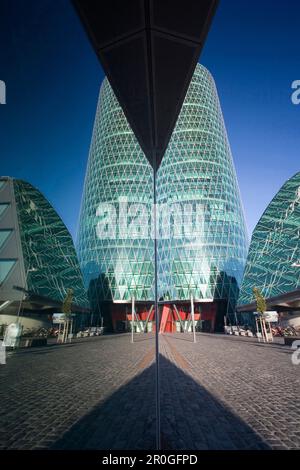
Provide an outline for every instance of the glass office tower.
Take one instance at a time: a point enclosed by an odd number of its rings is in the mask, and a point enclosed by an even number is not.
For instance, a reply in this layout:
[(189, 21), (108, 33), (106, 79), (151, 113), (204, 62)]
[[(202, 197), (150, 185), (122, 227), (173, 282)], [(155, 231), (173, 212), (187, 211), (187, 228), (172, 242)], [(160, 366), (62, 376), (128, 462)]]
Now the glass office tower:
[[(233, 162), (214, 81), (207, 69), (198, 64), (195, 71), (175, 128), (157, 175), (158, 253), (158, 277), (159, 296), (180, 302), (190, 299), (191, 295), (199, 302), (226, 300), (228, 311), (233, 312), (243, 272), (247, 251), (247, 238), (239, 191)], [(97, 283), (97, 294), (101, 300), (130, 301), (133, 295), (137, 300), (153, 300), (153, 234), (151, 229), (153, 192), (152, 170), (135, 137), (106, 78), (101, 86), (86, 176), (80, 218), (78, 241), (78, 253), (87, 286)]]

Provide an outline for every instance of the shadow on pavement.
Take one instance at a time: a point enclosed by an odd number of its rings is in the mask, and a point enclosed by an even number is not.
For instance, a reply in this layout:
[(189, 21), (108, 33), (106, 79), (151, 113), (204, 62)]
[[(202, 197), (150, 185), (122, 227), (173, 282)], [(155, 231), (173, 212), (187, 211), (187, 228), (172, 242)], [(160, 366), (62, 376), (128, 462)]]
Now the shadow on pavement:
[[(160, 354), (161, 388), (161, 425), (163, 449), (204, 449), (269, 449), (268, 445), (247, 425), (188, 375)], [(61, 438), (51, 445), (50, 449), (132, 449), (142, 449), (146, 450), (155, 449), (155, 400), (154, 389), (155, 366), (152, 365), (126, 384), (121, 387), (105, 401), (97, 405), (87, 414), (76, 422)]]

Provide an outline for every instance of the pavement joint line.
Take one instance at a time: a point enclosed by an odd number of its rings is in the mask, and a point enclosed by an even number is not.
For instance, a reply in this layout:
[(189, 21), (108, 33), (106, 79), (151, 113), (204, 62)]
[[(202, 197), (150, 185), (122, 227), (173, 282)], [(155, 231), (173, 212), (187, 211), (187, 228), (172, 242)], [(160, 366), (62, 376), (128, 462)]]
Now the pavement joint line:
[(153, 361), (155, 356), (155, 347), (152, 348), (152, 349), (145, 354), (141, 361), (137, 364), (136, 369), (139, 370), (143, 370), (150, 366), (150, 365)]
[(181, 355), (173, 344), (172, 345), (170, 341), (165, 335), (164, 337), (165, 341), (169, 347), (171, 351), (172, 356), (173, 354), (174, 361), (181, 369), (185, 369), (189, 370), (192, 368), (192, 364), (191, 364)]

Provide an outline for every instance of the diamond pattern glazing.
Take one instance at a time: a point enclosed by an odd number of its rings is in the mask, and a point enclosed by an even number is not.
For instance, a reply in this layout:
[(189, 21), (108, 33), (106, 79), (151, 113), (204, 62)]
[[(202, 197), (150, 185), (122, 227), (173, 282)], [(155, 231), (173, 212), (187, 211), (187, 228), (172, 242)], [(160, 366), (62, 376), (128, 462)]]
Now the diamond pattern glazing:
[(66, 227), (52, 206), (40, 192), (30, 184), (21, 180), (14, 180), (14, 189), (20, 234), (23, 254), (27, 289), (35, 294), (59, 301), (63, 301), (69, 288), (73, 290), (74, 294), (73, 303), (83, 307), (88, 307), (88, 302), (86, 292), (84, 288), (82, 276), (72, 238)]
[(254, 230), (252, 237), (240, 294), (238, 302), (240, 305), (250, 303), (254, 301), (252, 289), (258, 287), (266, 298), (277, 296), (300, 288), (300, 171), (285, 183), (273, 199), (263, 214)]
[[(206, 68), (198, 64), (195, 71), (167, 150), (158, 173), (158, 182), (157, 187), (159, 203), (175, 204), (177, 223), (179, 212), (182, 221), (179, 238), (173, 237), (158, 242), (160, 291), (168, 293), (172, 299), (189, 299), (191, 293), (197, 299), (229, 299), (229, 311), (233, 311), (242, 277), (247, 251), (247, 236), (238, 185), (221, 109), (214, 80)], [(172, 222), (176, 224), (175, 217)]]
[[(116, 233), (116, 237), (104, 238), (97, 236), (96, 228), (100, 218), (97, 214), (99, 204), (104, 203), (112, 204), (118, 210), (120, 200), (125, 205), (127, 201), (129, 207), (133, 204), (144, 204), (150, 214), (153, 198), (153, 180), (151, 167), (141, 149), (109, 84), (106, 78), (101, 87), (97, 109), (89, 158), (80, 217), (80, 224), (78, 242), (78, 254), (87, 288), (92, 280), (97, 279), (99, 287), (99, 299), (130, 300), (133, 295), (136, 299), (149, 300), (153, 299), (153, 240), (148, 238), (143, 239), (125, 234), (119, 224), (119, 210), (116, 218), (111, 221), (112, 229)], [(129, 224), (134, 217), (129, 217)]]

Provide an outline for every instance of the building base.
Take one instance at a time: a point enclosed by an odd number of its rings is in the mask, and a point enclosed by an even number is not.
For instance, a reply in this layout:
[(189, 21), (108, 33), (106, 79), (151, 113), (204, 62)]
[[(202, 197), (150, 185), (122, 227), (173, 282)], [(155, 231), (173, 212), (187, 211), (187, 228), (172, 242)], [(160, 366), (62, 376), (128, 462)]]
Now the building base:
[[(105, 309), (110, 311), (110, 323), (112, 327), (112, 331), (118, 333), (131, 331), (133, 326), (135, 333), (146, 333), (155, 332), (156, 328), (154, 312), (154, 305), (151, 301), (147, 302), (138, 301), (134, 303), (134, 318), (132, 318), (132, 303), (112, 303)], [(192, 314), (191, 301), (174, 301), (167, 302), (159, 302), (159, 333), (191, 332), (193, 323)], [(220, 332), (224, 332), (224, 317), (226, 314), (227, 301), (216, 301), (208, 302), (194, 301), (194, 312), (195, 330), (209, 333)]]

